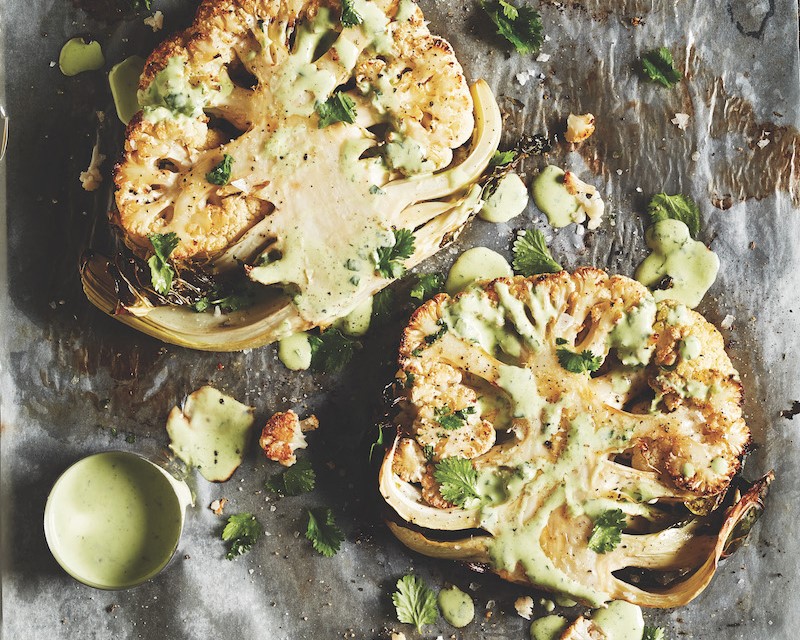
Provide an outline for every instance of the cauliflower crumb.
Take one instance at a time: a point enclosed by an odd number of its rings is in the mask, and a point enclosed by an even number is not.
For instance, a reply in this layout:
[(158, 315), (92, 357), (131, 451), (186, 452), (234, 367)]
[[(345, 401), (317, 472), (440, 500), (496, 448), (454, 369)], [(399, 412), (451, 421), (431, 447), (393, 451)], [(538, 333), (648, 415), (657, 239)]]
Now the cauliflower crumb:
[(573, 172), (566, 172), (564, 175), (564, 184), (568, 193), (575, 196), (579, 204), (579, 210), (582, 211), (589, 220), (587, 227), (591, 230), (598, 228), (602, 221), (602, 217), (605, 209), (605, 204), (601, 198), (598, 189), (593, 185), (588, 184), (577, 178)]
[(269, 419), (263, 429), (258, 443), (268, 458), (288, 467), (293, 465), (296, 461), (294, 453), (297, 449), (308, 447), (303, 432), (318, 429), (318, 419), (313, 415), (300, 422), (296, 413), (291, 410), (287, 412), (278, 412)]
[(696, 152), (693, 152), (691, 156), (691, 160), (695, 162), (699, 161), (700, 157), (701, 157), (699, 152), (695, 151)]
[(595, 117), (590, 113), (579, 115), (570, 113), (567, 120), (567, 128), (565, 136), (566, 140), (571, 143), (575, 143), (583, 141), (589, 138), (595, 132)]
[(164, 27), (163, 26), (164, 17), (162, 11), (157, 11), (150, 17), (146, 17), (143, 21), (144, 24), (151, 27), (154, 33), (160, 30)]
[(690, 117), (689, 114), (683, 113), (676, 113), (674, 118), (671, 119), (671, 123), (677, 126), (680, 130), (684, 131), (687, 130)]
[(80, 181), (84, 190), (91, 191), (98, 189), (103, 179), (102, 175), (100, 171), (100, 166), (107, 157), (99, 152), (99, 145), (96, 143), (93, 148), (90, 163), (86, 171), (81, 172), (79, 176)]
[(391, 640), (406, 640), (406, 637), (404, 633), (400, 632), (393, 632), (391, 635)]
[(224, 496), (223, 498), (214, 500), (209, 506), (209, 509), (213, 511), (218, 516), (223, 514), (224, 508), (228, 501)]
[(532, 69), (520, 72), (515, 75), (516, 80), (521, 86), (525, 86), (527, 82), (531, 79), (536, 75), (536, 71)]
[(770, 140), (766, 138), (762, 138), (756, 143), (759, 148), (763, 148), (769, 144)]
[(721, 328), (725, 329), (729, 329), (733, 326), (734, 320), (734, 316), (730, 314), (727, 314), (720, 324)]
[(551, 56), (545, 53), (541, 53), (537, 56), (536, 61), (539, 62), (547, 62), (550, 60)]
[(519, 616), (520, 616), (527, 620), (531, 620), (534, 605), (532, 597), (528, 596), (523, 596), (516, 599), (514, 603), (514, 606)]

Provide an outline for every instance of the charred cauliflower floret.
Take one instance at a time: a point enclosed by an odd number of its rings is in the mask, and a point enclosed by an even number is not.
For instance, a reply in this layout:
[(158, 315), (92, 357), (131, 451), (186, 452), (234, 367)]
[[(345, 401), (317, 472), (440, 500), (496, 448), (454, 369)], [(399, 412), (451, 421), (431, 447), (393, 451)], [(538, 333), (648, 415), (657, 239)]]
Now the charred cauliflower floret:
[[(239, 349), (266, 343), (295, 331), (329, 324), (454, 238), (479, 205), (477, 180), (500, 141), (500, 112), (484, 81), (469, 88), (450, 44), (429, 32), (419, 7), (409, 0), (352, 0), (343, 9), (337, 0), (205, 0), (191, 27), (161, 44), (148, 59), (139, 85), (140, 112), (128, 126), (123, 156), (115, 171), (116, 207), (110, 218), (121, 231), (126, 245), (139, 260), (160, 259), (153, 236), (175, 238), (167, 258), (178, 277), (172, 291), (154, 291), (143, 274), (95, 256), (83, 266), (84, 286), (91, 301), (140, 329), (168, 341), (204, 349)], [(214, 282), (239, 277), (271, 301), (249, 314), (197, 321), (179, 317)], [(150, 312), (167, 303), (174, 315)], [(228, 339), (207, 337), (212, 330), (228, 334)], [(472, 137), (471, 147), (453, 156)], [(400, 235), (407, 236), (400, 252)]]
[[(508, 580), (566, 594), (593, 607), (616, 598), (647, 606), (666, 607), (687, 603), (708, 585), (735, 525), (753, 516), (771, 475), (741, 499), (724, 499), (751, 438), (741, 412), (742, 388), (717, 330), (700, 315), (674, 302), (656, 303), (648, 290), (636, 281), (588, 268), (529, 278), (499, 278), (450, 297), (440, 294), (416, 310), (401, 339), (398, 438), (386, 455), (380, 474), (380, 491), (397, 515), (388, 524), (408, 547), (429, 555), (483, 563)], [(415, 449), (415, 441), (428, 460), (424, 468), (417, 455), (413, 474), (396, 457)]]
[(259, 445), (269, 459), (278, 462), (282, 465), (288, 467), (294, 465), (296, 461), (295, 450), (307, 448), (307, 443), (304, 432), (311, 431), (317, 429), (319, 424), (317, 418), (313, 415), (301, 421), (294, 411), (290, 410), (286, 412), (278, 412), (269, 419), (263, 428), (259, 440)]

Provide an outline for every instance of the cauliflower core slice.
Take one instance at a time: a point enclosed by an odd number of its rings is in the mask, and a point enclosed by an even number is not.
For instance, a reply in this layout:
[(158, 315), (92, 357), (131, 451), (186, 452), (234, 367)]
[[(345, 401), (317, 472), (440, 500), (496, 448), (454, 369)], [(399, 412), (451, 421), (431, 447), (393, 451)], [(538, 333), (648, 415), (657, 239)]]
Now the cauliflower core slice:
[[(353, 0), (357, 21), (341, 19), (341, 6), (334, 0), (207, 0), (200, 6), (193, 26), (160, 45), (149, 58), (140, 82), (139, 99), (144, 111), (128, 127), (123, 159), (115, 171), (116, 207), (111, 220), (122, 229), (126, 244), (142, 258), (152, 254), (150, 235), (175, 233), (180, 241), (170, 257), (176, 265), (218, 273), (244, 268), (251, 281), (287, 291), (300, 317), (287, 327), (288, 332), (330, 323), (389, 282), (379, 258), (394, 246), (396, 229), (412, 230), (416, 239), (411, 254), (402, 257), (410, 268), (452, 239), (478, 207), (479, 193), (474, 185), (499, 142), (501, 116), (487, 85), (479, 82), (471, 92), (449, 43), (430, 33), (416, 4), (391, 0)], [(458, 166), (450, 167), (454, 152), (473, 135), (472, 150)], [(231, 175), (211, 181), (206, 177), (227, 161)]]
[[(531, 278), (499, 278), (450, 298), (442, 293), (416, 310), (402, 337), (399, 360), (405, 382), (399, 404), (398, 440), (387, 454), (379, 476), (382, 494), (401, 519), (425, 531), (394, 522), (391, 529), (407, 546), (430, 555), (485, 562), (506, 579), (566, 594), (593, 607), (616, 598), (648, 606), (674, 606), (687, 602), (707, 586), (732, 527), (761, 498), (755, 494), (731, 508), (726, 519), (693, 517), (719, 506), (751, 437), (741, 412), (742, 388), (717, 330), (700, 315), (674, 302), (656, 303), (648, 290), (636, 281), (587, 268)], [(667, 588), (651, 590), (624, 580), (624, 572), (695, 572)], [(601, 549), (589, 541), (599, 520), (610, 511), (622, 522), (618, 540)], [(455, 542), (435, 542), (435, 531), (482, 529), (484, 534)], [(397, 457), (414, 448), (415, 441), (430, 460), (426, 468), (398, 463)]]

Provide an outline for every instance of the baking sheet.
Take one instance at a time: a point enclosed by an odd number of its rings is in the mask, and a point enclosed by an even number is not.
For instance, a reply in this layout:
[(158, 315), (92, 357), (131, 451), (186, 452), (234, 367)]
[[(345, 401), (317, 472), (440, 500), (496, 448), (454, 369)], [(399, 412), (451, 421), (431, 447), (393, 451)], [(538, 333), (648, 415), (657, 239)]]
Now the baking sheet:
[[(0, 210), (6, 217), (2, 287), (0, 486), (2, 539), (2, 633), (5, 638), (379, 638), (394, 628), (416, 637), (410, 626), (397, 624), (390, 598), (396, 580), (412, 568), (438, 588), (451, 581), (474, 595), (478, 621), (458, 632), (441, 621), (426, 628), (423, 637), (524, 638), (529, 623), (515, 614), (512, 601), (526, 591), (457, 565), (424, 559), (402, 548), (383, 527), (373, 471), (366, 458), (383, 385), (391, 379), (400, 318), (369, 336), (352, 364), (339, 376), (286, 371), (272, 346), (240, 354), (204, 354), (162, 344), (122, 326), (90, 306), (81, 291), (76, 265), (83, 248), (103, 241), (108, 191), (83, 192), (76, 176), (86, 168), (99, 127), (106, 183), (122, 128), (116, 120), (103, 71), (65, 79), (55, 65), (61, 45), (73, 36), (91, 35), (102, 42), (108, 67), (131, 54), (145, 55), (168, 32), (186, 26), (194, 9), (190, 3), (153, 2), (165, 15), (165, 31), (156, 35), (133, 14), (96, 0), (79, 9), (62, 0), (7, 0), (0, 6), (5, 105), (11, 117), (11, 136), (0, 185)], [(800, 486), (795, 422), (780, 416), (800, 395), (795, 363), (800, 314), (795, 293), (800, 285), (798, 157), (798, 6), (790, 0), (541, 2), (548, 59), (506, 54), (474, 2), (420, 0), (432, 31), (450, 39), (470, 79), (487, 78), (506, 113), (506, 143), (520, 133), (556, 133), (570, 111), (595, 113), (598, 132), (575, 152), (558, 146), (549, 158), (601, 187), (610, 213), (600, 229), (580, 236), (573, 227), (553, 233), (552, 251), (566, 268), (590, 264), (629, 275), (645, 254), (642, 212), (651, 194), (663, 190), (693, 195), (703, 211), (703, 237), (721, 257), (720, 276), (700, 309), (717, 324), (730, 313), (735, 323), (724, 333), (746, 389), (746, 413), (756, 444), (745, 471), (751, 479), (774, 467), (777, 476), (765, 515), (744, 549), (722, 564), (712, 584), (695, 602), (677, 611), (646, 611), (646, 623), (665, 626), (668, 638), (792, 638), (800, 624), (797, 590), (799, 542), (795, 532)], [(196, 497), (176, 559), (157, 579), (131, 591), (103, 592), (79, 585), (62, 572), (47, 550), (42, 528), (44, 501), (55, 478), (77, 458), (99, 450), (120, 449), (163, 457), (166, 413), (188, 393), (207, 382), (256, 407), (258, 424), (278, 410), (316, 411), (323, 426), (310, 439), (309, 453), (319, 474), (318, 489), (302, 497), (277, 499), (263, 490), (264, 479), (279, 469), (252, 451), (230, 481), (216, 486), (190, 477)], [(515, 228), (547, 226), (532, 204), (522, 217), (495, 226), (476, 219), (455, 245), (422, 266), (444, 270), (462, 248), (484, 244), (507, 254)], [(229, 499), (227, 513), (254, 511), (269, 533), (248, 555), (225, 561), (221, 520), (206, 507), (221, 496)], [(303, 537), (305, 507), (331, 505), (348, 539), (332, 560), (317, 555)], [(662, 45), (670, 48), (687, 76), (673, 91), (640, 81), (633, 68), (639, 53)], [(691, 116), (685, 132), (670, 122), (677, 112)], [(543, 163), (537, 158), (524, 167), (530, 174)]]

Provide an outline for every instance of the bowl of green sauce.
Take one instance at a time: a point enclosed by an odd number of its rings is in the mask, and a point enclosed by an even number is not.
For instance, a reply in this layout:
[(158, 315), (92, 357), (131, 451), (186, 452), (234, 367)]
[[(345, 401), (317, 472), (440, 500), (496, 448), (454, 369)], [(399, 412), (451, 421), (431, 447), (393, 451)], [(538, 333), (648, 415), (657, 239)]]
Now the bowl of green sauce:
[(44, 526), (46, 539), (53, 556), (66, 572), (81, 583), (100, 589), (124, 589), (136, 586), (154, 577), (167, 565), (176, 551), (183, 527), (185, 508), (192, 500), (187, 485), (174, 479), (163, 469), (139, 455), (121, 451), (111, 451), (91, 455), (76, 462), (59, 477), (49, 495), (45, 509)]

